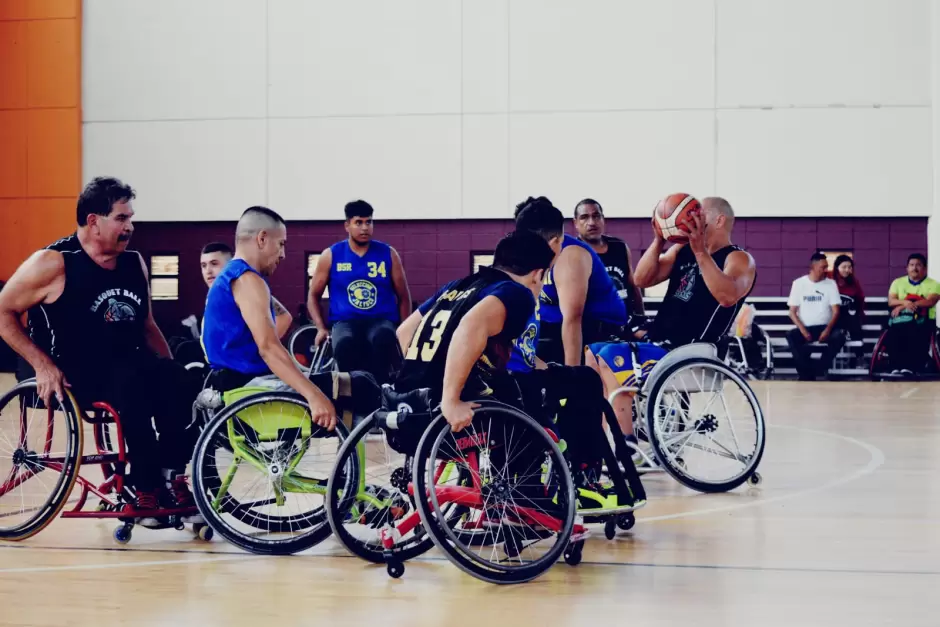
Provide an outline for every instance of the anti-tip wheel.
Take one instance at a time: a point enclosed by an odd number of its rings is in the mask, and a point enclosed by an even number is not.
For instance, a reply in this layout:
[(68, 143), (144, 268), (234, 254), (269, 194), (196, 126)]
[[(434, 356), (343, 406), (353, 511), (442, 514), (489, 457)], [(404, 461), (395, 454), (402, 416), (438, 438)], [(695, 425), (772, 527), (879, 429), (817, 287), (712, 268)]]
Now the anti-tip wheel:
[(759, 473), (755, 471), (755, 472), (751, 474), (747, 481), (750, 486), (759, 486), (762, 482), (762, 478)]
[(608, 520), (605, 524), (605, 537), (609, 540), (613, 540), (616, 535), (616, 530), (617, 524), (615, 520)]
[(116, 542), (120, 544), (125, 544), (129, 543), (132, 537), (132, 526), (126, 525), (121, 525), (114, 530), (113, 536)]
[(396, 561), (389, 561), (386, 565), (388, 575), (393, 578), (396, 579), (400, 578), (404, 573), (405, 568), (403, 563)]
[(622, 530), (627, 531), (634, 527), (636, 520), (635, 515), (631, 512), (618, 516), (616, 523), (617, 527)]
[(582, 561), (583, 540), (581, 540), (568, 546), (565, 550), (564, 555), (564, 559), (567, 564), (571, 566), (576, 566)]
[(214, 536), (214, 532), (212, 528), (207, 525), (203, 524), (197, 524), (193, 526), (193, 530), (196, 535), (199, 539), (203, 541), (208, 542), (212, 540)]

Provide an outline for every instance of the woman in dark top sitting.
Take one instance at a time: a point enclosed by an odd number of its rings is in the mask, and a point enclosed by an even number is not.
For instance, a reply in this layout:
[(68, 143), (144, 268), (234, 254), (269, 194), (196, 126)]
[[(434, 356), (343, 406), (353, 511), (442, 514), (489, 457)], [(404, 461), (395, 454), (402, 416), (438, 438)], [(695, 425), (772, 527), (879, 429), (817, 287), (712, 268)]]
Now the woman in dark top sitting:
[(865, 295), (862, 287), (854, 273), (854, 264), (852, 258), (847, 255), (840, 255), (836, 258), (832, 275), (838, 287), (842, 302), (837, 327), (842, 329), (849, 335), (851, 340), (862, 340), (862, 326), (864, 318)]

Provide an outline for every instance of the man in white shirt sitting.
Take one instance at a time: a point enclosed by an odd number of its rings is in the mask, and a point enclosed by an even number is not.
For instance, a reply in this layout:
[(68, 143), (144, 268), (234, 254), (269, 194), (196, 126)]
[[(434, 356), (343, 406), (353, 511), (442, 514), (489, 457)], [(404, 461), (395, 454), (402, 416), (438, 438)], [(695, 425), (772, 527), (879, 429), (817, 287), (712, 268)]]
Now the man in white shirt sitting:
[(845, 336), (843, 330), (834, 328), (839, 315), (841, 299), (836, 283), (831, 279), (827, 278), (828, 262), (824, 255), (817, 252), (811, 256), (809, 275), (800, 277), (793, 282), (788, 300), (789, 315), (796, 327), (787, 334), (787, 340), (793, 356), (800, 381), (815, 380), (816, 376), (811, 360), (811, 351), (807, 344), (814, 341), (826, 345), (820, 360), (820, 371), (826, 372), (845, 343)]

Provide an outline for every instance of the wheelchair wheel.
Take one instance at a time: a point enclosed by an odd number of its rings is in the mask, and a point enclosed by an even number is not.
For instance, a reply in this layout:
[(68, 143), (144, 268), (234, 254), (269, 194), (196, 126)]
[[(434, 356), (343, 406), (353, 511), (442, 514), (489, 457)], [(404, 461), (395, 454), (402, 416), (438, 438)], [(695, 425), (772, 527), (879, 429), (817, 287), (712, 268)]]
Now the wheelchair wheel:
[(314, 344), (317, 332), (316, 326), (309, 324), (298, 328), (291, 336), (288, 342), (288, 350), (295, 364), (305, 373), (317, 373), (332, 370), (333, 364), (331, 345), (329, 340), (319, 347)]
[(35, 380), (29, 379), (17, 385), (0, 398), (0, 530), (0, 540), (22, 540), (37, 534), (57, 516), (66, 503), (78, 475), (83, 447), (82, 421), (75, 398), (68, 391), (63, 402), (52, 400), (54, 407), (46, 407), (38, 396)]
[(303, 397), (293, 392), (260, 392), (245, 397), (220, 410), (205, 426), (196, 445), (193, 461), (193, 488), (200, 512), (214, 531), (230, 542), (250, 552), (261, 554), (291, 554), (314, 546), (331, 535), (324, 507), (327, 479), (336, 459), (336, 451), (349, 432), (342, 423), (337, 423), (335, 431), (331, 432), (313, 424)]
[(724, 492), (734, 489), (749, 479), (759, 465), (765, 445), (765, 427), (763, 414), (755, 395), (742, 377), (720, 361), (702, 358), (692, 358), (674, 364), (666, 369), (651, 390), (647, 406), (647, 430), (653, 450), (661, 466), (678, 481), (687, 487), (702, 492)]
[[(531, 580), (542, 574), (562, 556), (568, 546), (574, 524), (576, 506), (573, 482), (565, 460), (558, 447), (542, 426), (520, 411), (494, 401), (481, 401), (470, 426), (459, 433), (453, 433), (443, 416), (437, 416), (418, 444), (413, 468), (415, 493), (429, 496), (416, 499), (422, 522), (437, 547), (458, 567), (477, 578), (494, 583), (518, 583)], [(479, 513), (476, 526), (489, 536), (490, 542), (471, 541), (447, 522), (451, 506), (457, 504)], [(441, 462), (448, 463), (470, 475), (471, 486), (462, 485), (461, 473), (456, 473), (452, 482), (441, 480)], [(502, 551), (491, 545), (500, 542)]]
[[(327, 515), (332, 531), (345, 547), (360, 558), (375, 563), (396, 562), (400, 563), (421, 555), (434, 546), (419, 522), (408, 518), (418, 516), (414, 501), (407, 491), (411, 482), (412, 458), (396, 451), (389, 446), (384, 436), (370, 436), (370, 431), (376, 426), (372, 418), (361, 421), (342, 444), (327, 485)], [(388, 547), (383, 542), (384, 537), (395, 538)], [(403, 534), (398, 527), (405, 523), (410, 527)]]

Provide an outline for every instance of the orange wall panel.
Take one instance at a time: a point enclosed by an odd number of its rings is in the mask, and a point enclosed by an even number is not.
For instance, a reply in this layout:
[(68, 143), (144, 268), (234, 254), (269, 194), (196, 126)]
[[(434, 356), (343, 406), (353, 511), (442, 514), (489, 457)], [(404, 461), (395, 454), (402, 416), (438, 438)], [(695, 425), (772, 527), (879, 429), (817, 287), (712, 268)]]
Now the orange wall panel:
[(40, 107), (77, 107), (80, 103), (78, 99), (80, 93), (79, 78), (80, 65), (73, 61), (77, 50), (80, 26), (76, 20), (45, 20), (27, 22), (28, 28), (27, 40), (28, 44), (28, 104), (29, 108)]
[(27, 194), (27, 166), (28, 144), (27, 122), (28, 110), (0, 110), (0, 198), (24, 198)]
[(63, 147), (79, 146), (80, 140), (80, 124), (78, 109), (30, 109), (28, 113), (28, 166), (27, 193), (28, 197), (65, 197), (74, 199), (80, 186), (81, 166), (80, 155), (77, 150), (63, 150)]
[(0, 279), (7, 279), (21, 262), (36, 249), (74, 230), (75, 201), (81, 187), (81, 0), (0, 0), (0, 215), (5, 227), (0, 233)]
[[(4, 22), (0, 21), (0, 109), (19, 109), (27, 107), (28, 97), (27, 40), (28, 22)], [(4, 0), (0, 0), (1, 6)]]

